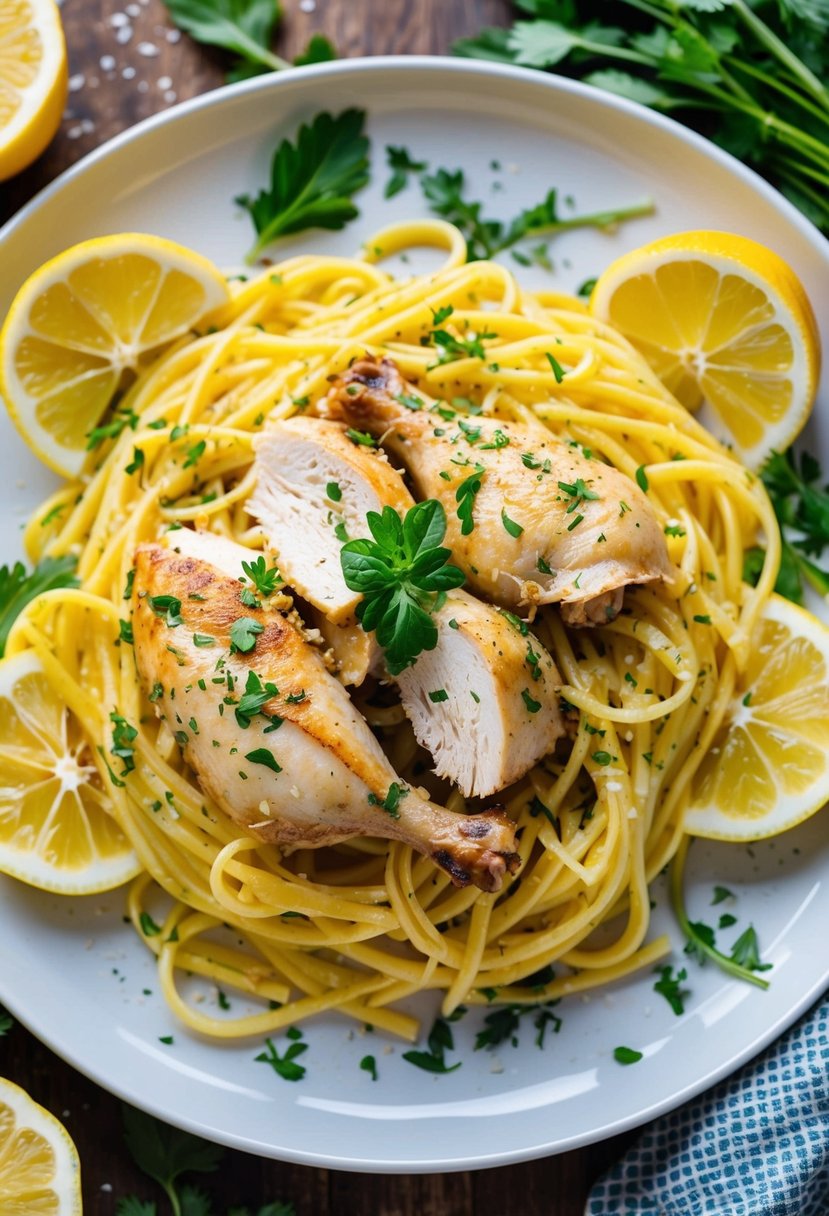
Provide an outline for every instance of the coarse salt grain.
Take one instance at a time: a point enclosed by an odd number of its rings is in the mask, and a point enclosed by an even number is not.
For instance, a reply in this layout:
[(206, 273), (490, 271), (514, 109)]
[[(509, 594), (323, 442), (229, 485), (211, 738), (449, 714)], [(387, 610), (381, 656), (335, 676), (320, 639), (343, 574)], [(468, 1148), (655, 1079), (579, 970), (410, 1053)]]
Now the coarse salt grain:
[(306, 13), (310, 13), (315, 11), (316, 5), (315, 0), (300, 0), (300, 5), (299, 3), (300, 10)]
[(71, 76), (68, 81), (68, 89), (70, 93), (79, 91), (83, 86), (85, 82), (85, 78), (84, 74), (80, 73)]
[(149, 88), (148, 82), (144, 80), (138, 82), (137, 91), (142, 94), (148, 92)]
[(164, 93), (164, 101), (169, 103), (173, 103), (177, 100), (177, 96), (176, 91), (170, 90)]
[(127, 5), (125, 11), (130, 17), (135, 18), (140, 15), (140, 8), (138, 4), (134, 3)]
[(133, 33), (133, 27), (128, 24), (121, 27), (116, 30), (116, 40), (120, 45), (124, 45), (131, 40)]
[(129, 24), (129, 19), (125, 13), (121, 12), (115, 12), (109, 19), (110, 26), (114, 28), (119, 28)]
[(138, 53), (144, 57), (152, 58), (158, 56), (160, 52), (157, 46), (148, 42), (143, 42), (138, 44), (137, 49)]
[(181, 31), (177, 29), (171, 29), (166, 31), (165, 37), (167, 42), (171, 44), (174, 44), (180, 41), (181, 37)]
[(126, 80), (130, 80), (134, 78), (136, 74), (136, 69), (130, 65), (123, 68), (121, 75)]
[(172, 86), (172, 79), (168, 76), (163, 76), (157, 80), (157, 87), (162, 91), (170, 90)]
[(116, 67), (116, 59), (111, 55), (102, 55), (99, 60), (99, 66), (104, 71), (110, 71)]

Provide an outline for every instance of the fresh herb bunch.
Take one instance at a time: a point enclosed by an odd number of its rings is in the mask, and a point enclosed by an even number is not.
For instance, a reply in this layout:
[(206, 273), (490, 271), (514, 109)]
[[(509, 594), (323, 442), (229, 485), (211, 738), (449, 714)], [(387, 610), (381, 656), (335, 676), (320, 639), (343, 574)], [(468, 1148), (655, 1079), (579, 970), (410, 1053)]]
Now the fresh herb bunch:
[[(820, 568), (811, 558), (820, 557), (829, 542), (829, 488), (820, 485), (821, 471), (818, 462), (807, 452), (800, 453), (800, 460), (791, 450), (784, 454), (772, 452), (761, 472), (761, 477), (768, 492), (781, 529), (782, 543), (781, 562), (775, 589), (782, 596), (801, 605), (804, 599), (804, 579), (822, 596), (829, 596), (829, 574)], [(765, 559), (764, 550), (758, 546), (746, 551), (743, 571), (746, 582), (756, 583)]]
[(295, 143), (286, 138), (278, 145), (272, 160), (270, 185), (253, 198), (245, 194), (234, 200), (251, 214), (258, 238), (246, 258), (251, 264), (266, 246), (277, 238), (309, 228), (341, 229), (359, 213), (351, 197), (369, 181), (369, 139), (364, 135), (365, 111), (349, 109), (336, 116), (321, 111), (309, 124), (300, 126)]
[(20, 562), (0, 568), (0, 659), (4, 655), (9, 633), (16, 618), (31, 600), (48, 590), (77, 586), (78, 582), (74, 575), (77, 562), (74, 556), (69, 555), (61, 557), (44, 557), (31, 573), (27, 573), (25, 566)]
[(829, 232), (829, 111), (829, 6), (825, 0), (624, 0), (612, 6), (613, 23), (607, 20), (610, 6), (597, 0), (515, 0), (516, 7), (531, 19), (516, 21), (510, 29), (484, 29), (477, 38), (461, 40), (454, 48), (456, 54), (546, 69), (550, 68), (679, 118), (764, 174), (824, 232)]
[(403, 519), (389, 506), (384, 507), (382, 513), (368, 512), (366, 520), (373, 539), (350, 540), (341, 548), (341, 564), (346, 586), (364, 596), (356, 611), (365, 632), (373, 632), (384, 651), (389, 671), (393, 676), (414, 663), (419, 654), (436, 646), (439, 634), (431, 615), (445, 592), (464, 583), (465, 577), (457, 567), (447, 563), (452, 551), (441, 546), (447, 527), (445, 511), (438, 500), (427, 500), (412, 507)]
[[(282, 13), (278, 0), (165, 0), (173, 22), (197, 42), (223, 49), (234, 56), (234, 63), (227, 75), (230, 82), (293, 66), (270, 50)], [(329, 41), (321, 35), (313, 35), (304, 53), (293, 61), (296, 66), (336, 59), (336, 51)]]

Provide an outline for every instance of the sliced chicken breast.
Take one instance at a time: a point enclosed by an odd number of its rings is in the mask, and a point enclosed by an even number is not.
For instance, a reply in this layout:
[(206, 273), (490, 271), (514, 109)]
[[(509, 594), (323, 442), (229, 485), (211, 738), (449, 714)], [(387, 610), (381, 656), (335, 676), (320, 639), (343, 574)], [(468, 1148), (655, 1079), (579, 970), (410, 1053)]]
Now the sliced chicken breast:
[(297, 416), (274, 424), (256, 442), (257, 484), (247, 508), (258, 519), (278, 557), (281, 573), (303, 598), (333, 622), (351, 621), (360, 596), (347, 588), (340, 571), (339, 551), (345, 540), (364, 534), (367, 511), (381, 511), (386, 504), (403, 513), (414, 503), (399, 473), (392, 468), (383, 454), (356, 444), (347, 437), (345, 425)]
[[(614, 468), (555, 438), (540, 424), (536, 427), (452, 412), (406, 384), (392, 360), (361, 359), (335, 382), (326, 400), (327, 413), (377, 437), (386, 449), (405, 464), (420, 496), (437, 498), (444, 504), (449, 522), (446, 541), (475, 591), (505, 607), (519, 609), (538, 604), (560, 603), (563, 619), (573, 625), (600, 624), (619, 613), (625, 586), (669, 577), (670, 569), (664, 536), (651, 505), (636, 483)], [(421, 399), (423, 408), (414, 411), (400, 402)]]
[(327, 672), (320, 656), (279, 612), (242, 605), (239, 583), (210, 561), (155, 544), (138, 547), (133, 588), (133, 629), (137, 667), (145, 688), (153, 690), (156, 712), (167, 721), (207, 794), (231, 817), (260, 839), (292, 847), (316, 847), (363, 834), (401, 840), (431, 857), (459, 885), (474, 884), (489, 892), (499, 889), (504, 872), (518, 867), (513, 823), (499, 811), (467, 817), (430, 803), (399, 779), (342, 685)]
[[(438, 775), (454, 781), (465, 795), (487, 796), (521, 777), (549, 750), (562, 731), (556, 688), (561, 681), (550, 657), (538, 641), (526, 642), (495, 608), (459, 591), (434, 615), (440, 636), (436, 650), (422, 653), (415, 665), (396, 676), (402, 703), (419, 743), (432, 753)], [(331, 499), (320, 499), (320, 469), (325, 479), (339, 478), (333, 493), (339, 518), (346, 519), (350, 538), (367, 536), (366, 511), (391, 506), (403, 515), (414, 503), (398, 474), (370, 448), (352, 443), (339, 425), (305, 417), (278, 424), (260, 439), (257, 448), (257, 489), (248, 509), (259, 518), (270, 546), (279, 552), (280, 569), (313, 605), (344, 604), (350, 595), (341, 572), (340, 551), (343, 541), (329, 525), (313, 531), (314, 547), (297, 545), (292, 513), (298, 501), (313, 518), (331, 510)], [(343, 666), (344, 681), (358, 683), (370, 666), (377, 672), (376, 647), (353, 618), (341, 621), (335, 608), (329, 621), (315, 620)], [(529, 649), (539, 657), (531, 679), (526, 663)], [(522, 700), (522, 688), (533, 686), (528, 694), (533, 710)], [(291, 494), (285, 493), (286, 468), (290, 470)], [(446, 690), (446, 700), (428, 694)]]
[(439, 637), (435, 650), (422, 652), (415, 664), (396, 676), (402, 703), (419, 742), (433, 755), (436, 773), (455, 782), (466, 796), (487, 796), (521, 778), (540, 759), (547, 754), (564, 731), (559, 701), (560, 676), (548, 652), (517, 617), (511, 622), (504, 614), (461, 590), (453, 590), (435, 616)]

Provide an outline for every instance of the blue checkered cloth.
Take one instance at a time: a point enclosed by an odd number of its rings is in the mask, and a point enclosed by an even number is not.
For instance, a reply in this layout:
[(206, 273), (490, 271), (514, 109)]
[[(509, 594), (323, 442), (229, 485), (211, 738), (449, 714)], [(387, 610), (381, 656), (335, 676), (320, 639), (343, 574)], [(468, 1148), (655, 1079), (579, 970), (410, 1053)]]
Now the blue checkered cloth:
[(596, 1183), (588, 1200), (585, 1216), (806, 1216), (829, 1216), (829, 993), (802, 1020), (741, 1071), (687, 1105), (650, 1125), (622, 1159)]

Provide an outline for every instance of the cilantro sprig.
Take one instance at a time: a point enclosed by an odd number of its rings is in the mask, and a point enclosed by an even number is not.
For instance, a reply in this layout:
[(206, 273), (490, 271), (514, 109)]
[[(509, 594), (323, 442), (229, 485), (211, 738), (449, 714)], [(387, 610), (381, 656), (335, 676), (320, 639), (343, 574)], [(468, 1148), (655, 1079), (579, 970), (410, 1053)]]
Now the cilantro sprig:
[(439, 500), (427, 500), (412, 507), (403, 519), (390, 507), (384, 507), (382, 513), (368, 512), (366, 522), (373, 538), (348, 541), (341, 549), (341, 564), (346, 586), (364, 596), (357, 609), (357, 616), (365, 632), (374, 632), (378, 643), (384, 650), (389, 673), (395, 675), (414, 663), (422, 651), (434, 649), (439, 637), (432, 616), (441, 593), (464, 584), (464, 574), (448, 562), (452, 551), (441, 546), (446, 530), (446, 515)]
[(369, 141), (364, 134), (365, 111), (351, 108), (336, 116), (323, 112), (316, 115), (309, 124), (300, 126), (294, 144), (286, 137), (278, 146), (272, 159), (270, 184), (255, 196), (241, 195), (234, 200), (250, 213), (258, 237), (247, 256), (248, 263), (253, 263), (264, 248), (281, 237), (310, 228), (341, 229), (359, 213), (351, 197), (369, 181)]

